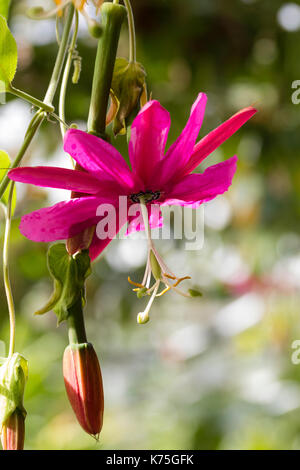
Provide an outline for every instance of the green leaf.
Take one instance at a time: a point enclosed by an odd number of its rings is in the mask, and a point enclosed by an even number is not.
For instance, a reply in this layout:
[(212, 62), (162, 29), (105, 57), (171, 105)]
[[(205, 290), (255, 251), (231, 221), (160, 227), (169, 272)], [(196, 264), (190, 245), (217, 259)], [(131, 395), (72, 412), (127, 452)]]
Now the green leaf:
[(10, 84), (15, 76), (17, 65), (17, 47), (16, 42), (7, 25), (6, 19), (2, 16), (0, 16), (0, 81), (4, 82), (6, 86)]
[(117, 100), (119, 104), (118, 109), (114, 117), (114, 125), (113, 130), (115, 135), (121, 134), (125, 134), (126, 130), (126, 120), (137, 106), (140, 98), (145, 86), (146, 73), (141, 63), (130, 63), (124, 58), (117, 58), (115, 64), (111, 88), (113, 97)]
[(8, 14), (11, 1), (12, 0), (0, 0), (0, 15), (1, 15), (7, 19), (8, 18)]
[(9, 359), (8, 357), (0, 368), (0, 430), (3, 424), (17, 408), (26, 416), (26, 411), (23, 406), (23, 399), (25, 387), (28, 377), (28, 362), (23, 356), (18, 353), (14, 353)]
[(84, 304), (85, 298), (85, 293), (84, 284), (91, 271), (90, 264), (90, 258), (87, 250), (77, 253), (74, 257), (69, 255), (64, 244), (55, 244), (50, 247), (48, 251), (48, 267), (51, 275), (54, 280), (54, 289), (51, 297), (43, 308), (34, 313), (38, 315), (43, 314), (53, 309), (58, 318), (58, 323), (60, 323), (68, 318), (70, 308), (80, 299)]
[[(1, 150), (0, 151), (0, 182), (6, 174), (7, 172), (7, 168), (9, 168), (11, 164), (10, 159), (8, 155), (5, 151)], [(2, 203), (6, 206), (7, 206), (10, 187), (10, 185), (9, 185), (3, 195), (1, 199), (1, 203)], [(16, 203), (16, 187), (14, 187), (12, 202), (12, 213), (13, 215), (15, 209)]]

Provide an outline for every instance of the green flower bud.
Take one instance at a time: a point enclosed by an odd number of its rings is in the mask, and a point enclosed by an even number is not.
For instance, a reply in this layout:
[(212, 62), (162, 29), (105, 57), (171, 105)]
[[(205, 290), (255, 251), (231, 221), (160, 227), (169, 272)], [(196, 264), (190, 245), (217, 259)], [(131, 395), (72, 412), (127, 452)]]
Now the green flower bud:
[(45, 14), (45, 10), (40, 6), (36, 6), (38, 7), (33, 7), (28, 9), (26, 12), (26, 14), (29, 18), (34, 19), (38, 19)]
[(114, 117), (114, 125), (113, 130), (115, 135), (121, 134), (125, 134), (126, 130), (126, 121), (132, 114), (138, 106), (140, 98), (145, 88), (145, 83), (146, 73), (142, 64), (135, 62), (129, 62), (124, 58), (117, 58), (115, 65), (114, 70), (111, 88), (111, 94), (118, 103), (118, 108)]
[(24, 445), (24, 422), (26, 415), (26, 411), (23, 405), (23, 399), (25, 386), (28, 376), (28, 364), (26, 359), (18, 353), (14, 353), (11, 357), (5, 359), (0, 368), (0, 427), (2, 443), (4, 448), (11, 449), (18, 448)]
[(102, 27), (97, 21), (93, 20), (89, 20), (88, 25), (88, 29), (90, 34), (95, 38), (100, 38), (103, 32), (103, 28)]

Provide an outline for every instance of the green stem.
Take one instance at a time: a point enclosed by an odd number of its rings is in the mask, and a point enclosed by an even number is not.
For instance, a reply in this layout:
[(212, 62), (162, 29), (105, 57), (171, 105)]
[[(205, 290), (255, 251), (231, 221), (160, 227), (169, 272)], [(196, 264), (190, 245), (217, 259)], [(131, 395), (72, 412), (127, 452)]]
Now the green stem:
[(9, 246), (11, 226), (12, 207), (12, 203), (14, 187), (13, 181), (10, 186), (8, 199), (7, 206), (5, 210), (5, 215), (6, 219), (4, 240), (3, 251), (3, 274), (5, 291), (6, 295), (9, 314), (10, 326), (10, 333), (9, 352), (8, 357), (11, 357), (13, 355), (15, 347), (15, 311), (13, 298), (10, 280), (9, 273)]
[[(31, 142), (34, 136), (40, 125), (46, 116), (46, 112), (39, 110), (34, 116), (31, 121), (28, 128), (22, 145), (13, 163), (10, 167), (10, 169), (15, 168), (19, 165)], [(5, 191), (10, 181), (6, 173), (2, 180), (0, 186), (0, 199)]]
[(10, 84), (6, 90), (6, 91), (30, 103), (34, 106), (35, 106), (49, 113), (51, 113), (54, 111), (54, 107), (52, 105), (48, 105), (42, 101), (22, 91), (15, 88), (11, 85)]
[(50, 81), (44, 100), (45, 103), (51, 105), (56, 92), (62, 69), (68, 44), (69, 36), (73, 20), (74, 12), (74, 7), (72, 3), (68, 8), (66, 20), (62, 36), (60, 43), (59, 48), (54, 67)]
[[(76, 43), (78, 31), (78, 13), (76, 9), (75, 14), (75, 24), (74, 31), (71, 43), (69, 49), (61, 84), (59, 100), (59, 116), (62, 121), (65, 122), (65, 103), (68, 81), (73, 59), (73, 55), (76, 47)], [(66, 131), (66, 127), (61, 121), (60, 125), (62, 136), (63, 138)]]
[(106, 139), (105, 131), (106, 125), (106, 115), (112, 79), (120, 33), (122, 23), (126, 14), (126, 9), (121, 5), (114, 3), (104, 3), (101, 8), (103, 29), (103, 33), (98, 43), (94, 72), (90, 106), (88, 120), (88, 132)]
[[(47, 91), (44, 100), (44, 104), (51, 106), (58, 84), (66, 53), (71, 26), (74, 13), (74, 7), (73, 4), (68, 7), (68, 13), (62, 37), (59, 47), (53, 71)], [(15, 168), (19, 165), (31, 142), (40, 125), (46, 117), (48, 113), (39, 109), (35, 114), (30, 123), (25, 135), (25, 138), (16, 158), (10, 168), (10, 169)], [(10, 181), (6, 173), (0, 184), (0, 200), (3, 195)]]
[(136, 62), (136, 42), (135, 29), (133, 12), (130, 0), (123, 0), (127, 10), (128, 20), (129, 40), (129, 62)]
[(68, 320), (68, 325), (69, 343), (71, 344), (82, 343), (86, 343), (87, 341), (86, 333), (85, 328), (82, 307), (82, 301), (80, 297), (79, 299), (69, 310)]

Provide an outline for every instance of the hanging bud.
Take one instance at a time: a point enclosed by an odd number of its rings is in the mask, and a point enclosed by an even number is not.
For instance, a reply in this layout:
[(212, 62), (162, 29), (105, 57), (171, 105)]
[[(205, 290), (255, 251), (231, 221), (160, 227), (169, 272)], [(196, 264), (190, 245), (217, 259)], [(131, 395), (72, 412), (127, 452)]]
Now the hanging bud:
[(1, 441), (4, 450), (22, 450), (24, 445), (25, 423), (26, 411), (23, 405), (24, 390), (28, 375), (28, 364), (25, 358), (18, 353), (14, 353), (11, 357), (4, 359), (0, 368), (0, 421)]
[(65, 350), (63, 360), (63, 373), (66, 390), (70, 403), (77, 418), (80, 424), (85, 431), (92, 435), (98, 435), (101, 431), (103, 422), (104, 400), (102, 379), (100, 367), (97, 356), (91, 343), (83, 343), (81, 344), (71, 344)]
[(3, 425), (1, 433), (1, 441), (3, 450), (23, 450), (24, 446), (25, 430), (25, 421), (24, 412), (17, 408), (9, 417)]
[(117, 99), (118, 107), (113, 117), (114, 121), (113, 131), (115, 136), (119, 134), (126, 134), (126, 119), (130, 117), (132, 112), (137, 108), (141, 97), (145, 100), (146, 86), (146, 73), (142, 64), (135, 62), (129, 62), (124, 58), (117, 58), (115, 64), (111, 88), (111, 95), (115, 101)]

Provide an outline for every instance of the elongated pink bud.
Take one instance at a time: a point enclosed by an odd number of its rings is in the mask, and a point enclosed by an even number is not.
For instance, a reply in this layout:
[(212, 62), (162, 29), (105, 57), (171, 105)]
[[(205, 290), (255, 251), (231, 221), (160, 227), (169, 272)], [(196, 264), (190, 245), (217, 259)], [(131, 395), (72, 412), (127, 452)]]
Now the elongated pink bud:
[(65, 350), (63, 360), (63, 372), (66, 391), (73, 410), (80, 424), (85, 431), (92, 435), (98, 435), (101, 431), (103, 422), (104, 400), (102, 378), (101, 371), (98, 359), (92, 344), (87, 343), (69, 345)]
[(1, 436), (1, 441), (3, 450), (23, 450), (24, 446), (25, 430), (25, 422), (24, 413), (17, 408), (9, 417), (2, 427)]

